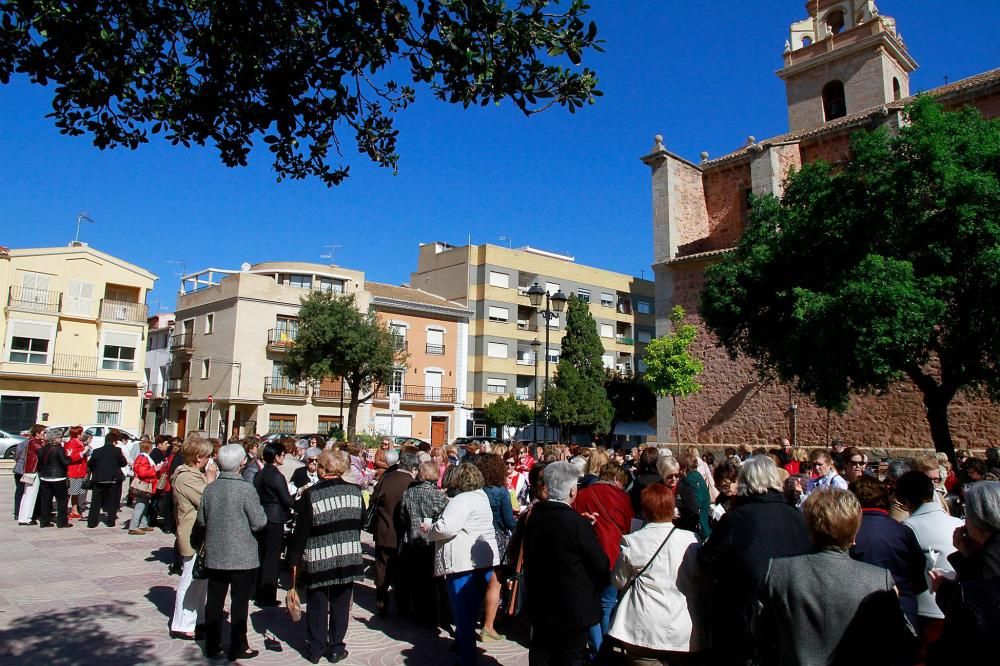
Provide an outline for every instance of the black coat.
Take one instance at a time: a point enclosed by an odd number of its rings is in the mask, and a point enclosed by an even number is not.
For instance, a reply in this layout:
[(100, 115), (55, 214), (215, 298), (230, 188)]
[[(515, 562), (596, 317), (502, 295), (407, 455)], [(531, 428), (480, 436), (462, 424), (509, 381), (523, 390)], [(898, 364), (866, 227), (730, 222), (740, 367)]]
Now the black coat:
[(262, 470), (255, 476), (253, 484), (257, 491), (269, 523), (284, 523), (290, 520), (293, 501), (289, 492), (286, 480), (277, 467), (271, 464), (266, 464)]
[(396, 549), (407, 529), (401, 518), (399, 508), (405, 490), (416, 483), (412, 475), (407, 472), (392, 466), (383, 476), (375, 488), (370, 499), (370, 504), (376, 512), (376, 518), (373, 535), (376, 547)]
[(94, 450), (89, 458), (88, 467), (94, 484), (111, 483), (124, 481), (125, 476), (122, 470), (128, 463), (122, 451), (116, 446), (108, 444)]
[(567, 504), (545, 500), (534, 505), (524, 527), (524, 565), (526, 605), (533, 624), (544, 625), (553, 629), (578, 630), (597, 624), (601, 618), (600, 594), (609, 584), (610, 563), (599, 543), (591, 523)]
[(38, 452), (38, 466), (37, 470), (39, 478), (67, 478), (67, 467), (72, 463), (72, 459), (60, 443), (56, 445), (49, 443), (42, 447)]

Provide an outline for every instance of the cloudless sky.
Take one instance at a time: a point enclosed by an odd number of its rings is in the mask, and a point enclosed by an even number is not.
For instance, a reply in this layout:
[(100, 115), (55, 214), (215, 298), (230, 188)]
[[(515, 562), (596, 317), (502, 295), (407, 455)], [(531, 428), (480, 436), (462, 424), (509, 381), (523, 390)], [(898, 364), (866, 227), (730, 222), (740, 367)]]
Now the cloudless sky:
[[(367, 272), (367, 279), (402, 284), (415, 268), (419, 242), (484, 243), (527, 245), (574, 255), (578, 262), (649, 278), (652, 257), (651, 190), (648, 168), (638, 160), (652, 148), (654, 134), (663, 134), (668, 149), (695, 162), (704, 149), (714, 157), (739, 148), (750, 134), (762, 139), (787, 131), (784, 86), (776, 76), (790, 23), (806, 17), (803, 0), (684, 2), (677, 0), (593, 0), (590, 16), (598, 25), (606, 52), (586, 55), (584, 64), (598, 71), (603, 98), (573, 115), (558, 107), (527, 119), (509, 105), (465, 110), (435, 101), (426, 89), (418, 89), (417, 103), (397, 116), (399, 174), (371, 165), (348, 144), (345, 156), (353, 174), (339, 187), (328, 189), (318, 181), (275, 182), (267, 150), (254, 150), (249, 168), (226, 168), (212, 148), (175, 148), (157, 137), (137, 150), (97, 150), (86, 137), (62, 137), (47, 118), (51, 92), (20, 79), (0, 88), (0, 244), (16, 248), (64, 245), (73, 238), (76, 215), (85, 210), (97, 223), (82, 227), (81, 241), (150, 270), (161, 278), (149, 299), (151, 312), (173, 310), (180, 264), (190, 272), (207, 267), (237, 269), (242, 262), (289, 260), (320, 262), (324, 244), (337, 245), (335, 263)], [(897, 19), (899, 31), (920, 67), (911, 78), (911, 91), (918, 92), (1000, 66), (1000, 1), (978, 0), (944, 3), (927, 0), (882, 0), (879, 12)]]

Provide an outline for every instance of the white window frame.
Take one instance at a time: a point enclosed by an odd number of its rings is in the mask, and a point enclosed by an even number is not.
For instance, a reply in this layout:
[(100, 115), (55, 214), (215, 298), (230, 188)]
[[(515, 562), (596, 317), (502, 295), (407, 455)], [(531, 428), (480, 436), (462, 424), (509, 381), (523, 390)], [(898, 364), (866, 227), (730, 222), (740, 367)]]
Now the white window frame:
[[(56, 327), (55, 323), (46, 322), (35, 320), (21, 320), (13, 319), (8, 321), (6, 347), (7, 353), (5, 358), (7, 362), (18, 363), (23, 363), (33, 365), (46, 365), (52, 363), (55, 344)], [(29, 337), (28, 340), (39, 340), (44, 339), (48, 342), (44, 355), (45, 359), (40, 362), (33, 362), (29, 360), (32, 354), (41, 355), (41, 352), (33, 351), (30, 350), (30, 342), (28, 351), (19, 351), (15, 352), (12, 348), (12, 342), (14, 337), (26, 337), (21, 335), (15, 336), (14, 334), (17, 324), (22, 324), (47, 328), (49, 332), (47, 338), (39, 338)], [(16, 361), (11, 359), (11, 353), (19, 353), (28, 354), (26, 361)]]
[(208, 335), (214, 333), (214, 323), (215, 313), (207, 313), (205, 316), (205, 321), (204, 334)]
[[(139, 334), (130, 331), (110, 330), (106, 330), (102, 332), (100, 350), (100, 366), (102, 370), (107, 370), (129, 372), (135, 372), (139, 347), (140, 343)], [(120, 349), (128, 348), (127, 345), (118, 344), (110, 345), (108, 339), (110, 335), (118, 335), (132, 339), (133, 359), (124, 359), (120, 356), (109, 356), (105, 354), (109, 346), (116, 347)], [(131, 363), (132, 368), (122, 368), (122, 363)], [(105, 367), (105, 364), (110, 362), (116, 367)]]
[(600, 323), (598, 327), (599, 329), (599, 336), (603, 338), (611, 339), (615, 339), (615, 334), (614, 325), (605, 323)]
[(584, 288), (578, 288), (576, 294), (579, 299), (589, 304), (591, 301), (591, 290)]
[(488, 321), (496, 323), (509, 323), (510, 309), (506, 307), (498, 306), (487, 306), (487, 311)]
[[(495, 342), (491, 341), (487, 343), (487, 356), (491, 358), (501, 358), (505, 359), (509, 358), (509, 347), (508, 343), (502, 342)], [(499, 349), (502, 345), (503, 351), (502, 355), (499, 354)], [(492, 353), (495, 349), (498, 353)]]
[(201, 379), (209, 379), (211, 375), (211, 358), (206, 358), (202, 360), (201, 369)]
[(545, 288), (550, 297), (561, 290), (561, 285), (558, 283), (550, 282), (546, 281)]
[(615, 299), (614, 294), (607, 293), (601, 292), (601, 306), (606, 307), (613, 308)]
[(486, 391), (488, 394), (501, 395), (507, 395), (507, 379), (503, 378), (488, 377), (486, 384)]
[(615, 366), (615, 356), (612, 354), (603, 354), (602, 357), (602, 364), (605, 370), (613, 370)]
[(547, 357), (550, 363), (558, 363), (560, 359), (561, 355), (561, 349), (549, 348), (548, 351)]
[(510, 274), (491, 270), (490, 269), (488, 277), (488, 284), (493, 287), (506, 289), (510, 288)]
[[(95, 286), (95, 282), (74, 279), (69, 281), (69, 287), (66, 296), (66, 301), (65, 312), (69, 314), (87, 317), (91, 316), (92, 312)], [(83, 295), (85, 289), (90, 292), (88, 296)]]

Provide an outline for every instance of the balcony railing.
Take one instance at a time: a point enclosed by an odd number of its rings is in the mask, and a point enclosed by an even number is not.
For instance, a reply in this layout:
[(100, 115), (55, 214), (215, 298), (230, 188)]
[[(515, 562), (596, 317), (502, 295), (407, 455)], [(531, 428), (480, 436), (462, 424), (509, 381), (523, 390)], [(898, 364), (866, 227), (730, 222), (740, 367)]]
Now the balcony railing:
[(170, 378), (167, 383), (167, 394), (186, 394), (190, 392), (190, 377), (180, 377), (178, 378)]
[(98, 360), (96, 356), (87, 356), (60, 354), (53, 354), (52, 374), (67, 377), (75, 377), (94, 378), (97, 376), (98, 364)]
[(318, 386), (313, 389), (312, 396), (314, 401), (323, 401), (340, 402), (345, 396), (344, 391), (340, 388), (335, 388)]
[(518, 390), (515, 395), (517, 400), (522, 401), (530, 401), (534, 399), (533, 394), (528, 392)]
[(170, 339), (171, 343), (171, 350), (175, 352), (184, 352), (193, 350), (193, 340), (194, 336), (193, 332), (189, 331), (173, 335)]
[(628, 345), (632, 345), (636, 342), (633, 337), (628, 337), (619, 333), (616, 337), (616, 342), (620, 344)]
[(62, 300), (62, 293), (60, 292), (14, 286), (10, 286), (8, 300), (8, 307), (12, 309), (52, 313), (56, 314), (60, 312)]
[(145, 303), (131, 302), (114, 300), (105, 298), (101, 300), (100, 317), (102, 320), (137, 323), (145, 323), (147, 320), (148, 310)]
[(393, 335), (393, 342), (394, 350), (404, 352), (408, 351), (408, 341), (402, 336)]
[(268, 350), (275, 351), (283, 351), (288, 349), (294, 342), (297, 334), (297, 330), (281, 329), (272, 329), (268, 330), (267, 345)]
[(152, 384), (147, 387), (148, 391), (152, 393), (152, 399), (156, 399), (163, 398), (165, 394), (165, 386), (161, 384)]
[(264, 388), (265, 395), (302, 398), (304, 399), (307, 395), (307, 385), (295, 382), (283, 377), (270, 377), (265, 379)]
[(537, 323), (519, 320), (517, 324), (517, 330), (537, 332), (539, 329)]
[(455, 388), (449, 388), (429, 386), (406, 386), (399, 390), (390, 390), (385, 387), (381, 388), (375, 395), (375, 400), (388, 400), (388, 395), (393, 392), (399, 393), (403, 402), (432, 402), (455, 403), (457, 393)]
[(535, 362), (533, 357), (519, 357), (515, 360), (517, 365), (526, 365), (530, 366), (535, 364), (533, 363)]
[(426, 354), (431, 355), (444, 355), (445, 351), (445, 345), (426, 344), (425, 349)]

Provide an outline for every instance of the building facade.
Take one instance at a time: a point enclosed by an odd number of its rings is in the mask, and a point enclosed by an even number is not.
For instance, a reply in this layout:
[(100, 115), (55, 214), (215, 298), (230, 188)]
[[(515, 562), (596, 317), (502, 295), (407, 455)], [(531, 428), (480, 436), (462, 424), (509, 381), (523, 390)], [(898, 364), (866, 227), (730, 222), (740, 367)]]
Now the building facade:
[(0, 330), (3, 349), (0, 359), (0, 421), (4, 430), (18, 432), (36, 423), (51, 425), (93, 424), (114, 425), (136, 431), (141, 430), (147, 324), (146, 296), (157, 277), (145, 270), (76, 241), (67, 247), (0, 250), (0, 292), (6, 296)]
[(164, 429), (169, 412), (169, 401), (167, 391), (167, 383), (170, 376), (171, 350), (171, 341), (175, 324), (175, 313), (158, 313), (148, 318), (148, 331), (145, 361), (145, 374), (146, 390), (144, 394), (144, 413), (143, 432), (150, 434), (164, 434)]
[[(487, 244), (456, 247), (439, 242), (420, 245), (417, 270), (411, 274), (410, 285), (466, 306), (472, 312), (469, 326), (465, 404), (472, 410), (462, 434), (470, 436), (491, 434), (482, 409), (500, 396), (513, 395), (534, 408), (535, 398), (545, 387), (545, 360), (547, 354), (549, 380), (555, 374), (565, 323), (564, 313), (551, 320), (548, 347), (544, 346), (546, 320), (530, 302), (526, 291), (536, 283), (551, 294), (561, 291), (567, 296), (574, 294), (588, 301), (604, 346), (604, 367), (624, 373), (643, 372), (642, 351), (654, 334), (654, 282), (576, 263), (572, 257), (527, 247), (514, 249)], [(539, 341), (537, 358), (531, 343)]]
[[(849, 158), (850, 134), (860, 129), (897, 128), (910, 93), (909, 75), (917, 66), (900, 37), (893, 19), (880, 15), (872, 0), (822, 0), (808, 3), (809, 17), (792, 24), (780, 76), (786, 83), (790, 132), (760, 141), (751, 137), (743, 148), (717, 158), (692, 162), (669, 151), (658, 136), (651, 152), (643, 158), (652, 173), (654, 265), (658, 333), (668, 331), (667, 315), (674, 304), (682, 304), (698, 325), (697, 309), (705, 268), (737, 245), (748, 213), (748, 194), (782, 194), (782, 183), (789, 170), (820, 159), (836, 164)], [(818, 445), (835, 438), (872, 446), (924, 445), (931, 440), (920, 392), (911, 383), (898, 383), (884, 396), (858, 396), (844, 415), (829, 414), (783, 385), (761, 383), (748, 360), (732, 361), (710, 334), (702, 331), (695, 351), (705, 363), (701, 392), (682, 401), (682, 440), (718, 443), (755, 443), (789, 433), (793, 419), (801, 440)], [(994, 70), (928, 91), (948, 108), (975, 107), (986, 117), (1000, 117), (1000, 70)], [(951, 418), (957, 446), (982, 440), (1000, 425), (998, 409), (986, 401), (962, 394), (952, 402)], [(658, 439), (667, 442), (673, 421), (668, 400), (658, 404)]]

